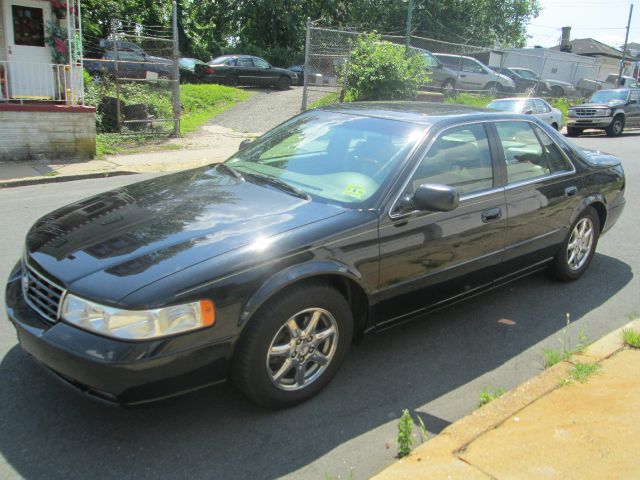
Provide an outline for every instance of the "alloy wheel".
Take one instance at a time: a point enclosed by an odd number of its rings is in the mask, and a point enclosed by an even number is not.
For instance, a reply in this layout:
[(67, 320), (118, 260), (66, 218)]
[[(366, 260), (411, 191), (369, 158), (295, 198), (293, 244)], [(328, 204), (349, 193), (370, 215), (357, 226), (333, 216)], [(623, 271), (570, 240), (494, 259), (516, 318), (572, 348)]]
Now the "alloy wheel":
[(336, 320), (332, 314), (326, 310), (319, 308), (309, 308), (295, 314), (285, 322), (275, 335), (269, 347), (266, 360), (267, 372), (272, 383), (281, 390), (290, 391), (300, 390), (307, 387), (318, 379), (329, 366), (335, 354), (338, 343), (338, 328)]
[(594, 225), (589, 217), (584, 217), (576, 224), (571, 234), (567, 247), (567, 263), (570, 269), (574, 271), (580, 270), (587, 261), (594, 244)]

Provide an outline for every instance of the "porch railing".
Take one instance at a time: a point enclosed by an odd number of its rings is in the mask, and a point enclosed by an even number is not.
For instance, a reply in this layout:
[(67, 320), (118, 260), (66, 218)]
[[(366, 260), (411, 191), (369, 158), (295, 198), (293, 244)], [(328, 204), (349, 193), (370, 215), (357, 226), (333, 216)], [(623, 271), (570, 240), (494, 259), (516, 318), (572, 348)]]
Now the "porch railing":
[(82, 68), (78, 66), (58, 64), (12, 61), (0, 61), (0, 102), (50, 102), (70, 104), (74, 105), (82, 103), (83, 93), (83, 87)]

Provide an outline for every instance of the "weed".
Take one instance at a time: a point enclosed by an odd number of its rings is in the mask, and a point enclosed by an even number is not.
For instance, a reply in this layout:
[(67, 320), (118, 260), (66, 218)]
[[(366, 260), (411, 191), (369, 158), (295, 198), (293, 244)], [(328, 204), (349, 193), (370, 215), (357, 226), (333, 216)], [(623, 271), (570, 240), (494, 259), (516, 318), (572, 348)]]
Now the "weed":
[(54, 177), (59, 175), (61, 173), (59, 172), (54, 170), (49, 172), (48, 172), (44, 174), (44, 176), (49, 177)]
[(543, 359), (544, 367), (549, 368), (554, 365), (569, 358), (573, 354), (581, 352), (585, 349), (589, 341), (584, 331), (580, 331), (578, 335), (578, 342), (573, 346), (568, 333), (568, 329), (570, 322), (570, 314), (566, 313), (566, 325), (561, 331), (561, 338), (558, 339), (560, 343), (560, 348), (552, 349), (543, 349), (542, 353), (544, 358)]
[(566, 385), (570, 384), (574, 380), (578, 381), (583, 384), (586, 380), (600, 368), (600, 365), (591, 363), (581, 363), (579, 362), (574, 365), (569, 372), (570, 377), (565, 379), (561, 380), (560, 385)]
[(398, 457), (401, 458), (407, 456), (411, 451), (413, 443), (412, 432), (413, 434), (413, 420), (408, 410), (406, 408), (402, 413), (398, 426), (398, 433), (397, 437), (398, 449)]
[(623, 341), (629, 346), (635, 348), (640, 348), (640, 332), (636, 330), (632, 329), (623, 329), (622, 333)]
[(421, 417), (418, 415), (417, 417), (418, 421), (418, 425), (419, 431), (422, 441), (423, 442), (427, 441), (429, 437), (429, 435), (425, 425)]
[(500, 387), (491, 392), (487, 387), (480, 392), (477, 407), (479, 408), (489, 403), (497, 398), (501, 396), (506, 392), (504, 388)]

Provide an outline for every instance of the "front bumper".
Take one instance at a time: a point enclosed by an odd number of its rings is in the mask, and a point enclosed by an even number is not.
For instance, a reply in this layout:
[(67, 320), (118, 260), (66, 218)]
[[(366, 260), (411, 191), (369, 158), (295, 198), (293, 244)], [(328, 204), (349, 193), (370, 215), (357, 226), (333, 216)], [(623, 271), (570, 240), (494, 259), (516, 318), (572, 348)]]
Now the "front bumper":
[(234, 342), (230, 339), (211, 344), (204, 340), (205, 333), (198, 331), (151, 341), (121, 341), (93, 334), (62, 322), (51, 324), (45, 321), (24, 302), (20, 285), (21, 269), (16, 267), (10, 278), (6, 291), (6, 303), (9, 320), (14, 324), (21, 347), (68, 385), (94, 398), (114, 404), (138, 404), (169, 397), (217, 383), (225, 379)]
[(583, 117), (567, 117), (567, 127), (584, 128), (605, 128), (609, 126), (612, 121), (612, 117), (591, 117), (587, 118)]

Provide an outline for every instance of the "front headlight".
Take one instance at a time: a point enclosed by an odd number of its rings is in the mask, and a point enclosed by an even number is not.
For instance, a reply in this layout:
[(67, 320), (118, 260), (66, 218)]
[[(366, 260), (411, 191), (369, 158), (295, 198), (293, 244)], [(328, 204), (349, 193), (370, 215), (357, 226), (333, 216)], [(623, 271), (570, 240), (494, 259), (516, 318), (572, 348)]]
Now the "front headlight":
[(606, 109), (603, 113), (604, 116), (611, 116), (612, 112), (612, 110), (610, 109)]
[(215, 314), (213, 302), (205, 300), (158, 309), (146, 310), (124, 310), (105, 306), (83, 299), (71, 294), (66, 294), (61, 311), (61, 316), (64, 321), (83, 329), (106, 336), (122, 339), (134, 340), (155, 338), (184, 332), (212, 325), (215, 321)]
[(573, 110), (569, 109), (567, 115), (569, 117), (575, 117), (576, 115), (576, 114), (575, 110)]

